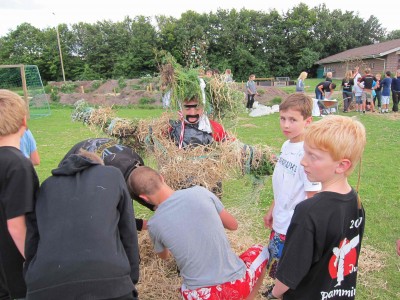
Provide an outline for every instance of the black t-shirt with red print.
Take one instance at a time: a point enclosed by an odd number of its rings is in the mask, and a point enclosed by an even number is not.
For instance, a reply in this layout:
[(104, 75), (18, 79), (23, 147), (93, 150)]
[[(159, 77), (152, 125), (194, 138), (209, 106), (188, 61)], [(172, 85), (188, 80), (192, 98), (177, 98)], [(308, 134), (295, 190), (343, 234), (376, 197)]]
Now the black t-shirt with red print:
[(354, 299), (356, 292), (356, 283), (358, 267), (358, 259), (360, 252), (365, 223), (365, 211), (358, 208), (357, 193), (353, 190), (345, 195), (332, 192), (321, 192), (297, 205), (287, 233), (284, 250), (278, 268), (276, 278), (291, 288), (284, 295), (284, 299), (294, 299), (298, 300), (305, 299)]

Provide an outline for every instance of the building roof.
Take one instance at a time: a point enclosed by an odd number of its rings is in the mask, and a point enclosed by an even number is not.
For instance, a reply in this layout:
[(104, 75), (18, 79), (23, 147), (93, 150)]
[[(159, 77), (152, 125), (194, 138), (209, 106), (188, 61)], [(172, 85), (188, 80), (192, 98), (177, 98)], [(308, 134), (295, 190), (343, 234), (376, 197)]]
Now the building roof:
[(343, 52), (327, 57), (316, 62), (316, 64), (324, 64), (331, 63), (340, 62), (357, 59), (363, 59), (381, 57), (400, 50), (400, 39), (392, 40), (380, 43), (364, 46), (347, 50)]

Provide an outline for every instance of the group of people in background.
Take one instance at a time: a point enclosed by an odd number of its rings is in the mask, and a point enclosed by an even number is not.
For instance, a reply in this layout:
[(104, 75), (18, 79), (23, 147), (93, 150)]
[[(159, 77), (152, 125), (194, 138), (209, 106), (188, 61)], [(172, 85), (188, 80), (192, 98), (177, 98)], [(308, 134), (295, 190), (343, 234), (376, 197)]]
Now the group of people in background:
[[(343, 113), (349, 112), (353, 98), (355, 101), (355, 111), (364, 114), (368, 111), (375, 112), (377, 107), (379, 113), (389, 113), (390, 96), (392, 96), (393, 105), (392, 106), (392, 112), (398, 112), (398, 108), (400, 99), (400, 69), (396, 71), (395, 77), (390, 71), (386, 71), (382, 80), (382, 73), (378, 73), (372, 76), (371, 68), (366, 67), (364, 71), (364, 76), (359, 73), (359, 66), (355, 66), (353, 70), (347, 70), (341, 83), (343, 102)], [(332, 82), (332, 72), (327, 72), (325, 80), (317, 84), (315, 88), (315, 98), (319, 100), (329, 100), (337, 85)], [(307, 77), (307, 72), (302, 72), (299, 76), (296, 85), (296, 92), (305, 92), (306, 87), (304, 82)]]
[(355, 66), (354, 71), (348, 70), (342, 80), (343, 109), (343, 112), (348, 112), (351, 103), (354, 97), (355, 99), (355, 112), (364, 113), (367, 111), (375, 112), (377, 107), (378, 113), (388, 113), (389, 111), (390, 95), (392, 94), (393, 104), (392, 109), (393, 113), (398, 111), (399, 94), (398, 91), (400, 87), (400, 70), (397, 70), (394, 79), (390, 71), (386, 71), (383, 80), (381, 74), (377, 73), (375, 76), (371, 74), (371, 70), (368, 66), (364, 71), (364, 75), (359, 74), (359, 67)]

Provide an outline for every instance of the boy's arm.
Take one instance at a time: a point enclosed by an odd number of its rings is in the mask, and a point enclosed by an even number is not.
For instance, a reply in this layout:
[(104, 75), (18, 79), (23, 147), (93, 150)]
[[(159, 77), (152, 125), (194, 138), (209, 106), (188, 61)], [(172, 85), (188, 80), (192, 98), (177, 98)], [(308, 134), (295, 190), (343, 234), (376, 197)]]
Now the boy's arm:
[(33, 151), (30, 155), (30, 160), (31, 160), (33, 165), (35, 166), (40, 164), (40, 158), (39, 154), (37, 150)]
[(323, 95), (325, 94), (323, 89), (323, 85), (320, 85), (317, 87)]
[(272, 213), (274, 208), (275, 203), (274, 199), (268, 211), (264, 217), (264, 224), (266, 228), (272, 229), (273, 221), (273, 217)]
[(238, 228), (238, 224), (236, 219), (228, 212), (224, 209), (220, 212), (220, 214), (219, 215), (223, 224), (224, 228), (228, 229), (229, 230), (235, 230)]
[(25, 250), (24, 252), (26, 233), (26, 224), (25, 215), (23, 215), (7, 220), (7, 224), (8, 230), (16, 246), (20, 252), (23, 257), (25, 258)]
[(289, 287), (287, 286), (277, 279), (276, 278), (274, 287), (271, 293), (276, 298), (281, 299), (283, 298), (283, 294), (288, 290), (289, 290)]
[(161, 252), (157, 253), (157, 254), (160, 258), (165, 260), (166, 259), (169, 257), (170, 253), (170, 252), (167, 248), (163, 248), (165, 249)]

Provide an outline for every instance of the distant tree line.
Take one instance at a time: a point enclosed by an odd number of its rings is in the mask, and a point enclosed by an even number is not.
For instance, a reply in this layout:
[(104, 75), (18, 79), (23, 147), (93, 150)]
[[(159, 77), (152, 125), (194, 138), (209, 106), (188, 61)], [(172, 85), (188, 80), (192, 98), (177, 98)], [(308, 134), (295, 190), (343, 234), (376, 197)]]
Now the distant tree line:
[[(338, 10), (329, 11), (324, 4), (310, 9), (306, 4), (301, 3), (281, 15), (276, 9), (265, 12), (243, 9), (239, 11), (234, 9), (200, 14), (193, 11), (184, 12), (179, 19), (162, 15), (155, 18), (155, 25), (149, 17), (141, 16), (133, 18), (127, 17), (121, 22), (102, 21), (92, 24), (82, 22), (70, 25), (62, 24), (58, 26), (60, 37), (66, 80), (88, 80), (118, 78), (136, 78), (148, 74), (152, 75), (158, 72), (157, 51), (164, 50), (170, 52), (180, 64), (222, 70), (231, 69), (235, 80), (247, 80), (249, 73), (255, 73), (258, 77), (287, 76), (296, 78), (301, 71), (306, 70), (312, 73), (315, 71), (314, 61), (352, 48), (400, 37), (400, 29), (387, 33), (378, 20), (373, 16), (366, 20), (359, 17), (357, 13)], [(62, 75), (55, 28), (38, 29), (27, 23), (23, 23), (0, 39), (0, 64), (28, 64), (37, 65), (44, 81), (62, 81)]]

